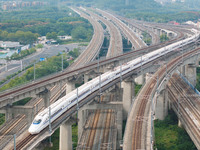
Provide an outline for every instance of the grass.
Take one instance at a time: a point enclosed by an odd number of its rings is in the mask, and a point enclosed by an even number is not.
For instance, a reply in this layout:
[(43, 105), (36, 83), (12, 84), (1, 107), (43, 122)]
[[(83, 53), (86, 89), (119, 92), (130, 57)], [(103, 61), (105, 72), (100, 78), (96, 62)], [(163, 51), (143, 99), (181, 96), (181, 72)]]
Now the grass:
[(89, 43), (81, 43), (77, 46), (88, 46)]
[(0, 125), (2, 125), (5, 121), (5, 114), (0, 114)]
[(135, 84), (135, 95), (137, 95), (137, 94), (141, 88), (143, 86), (141, 85)]
[(169, 114), (163, 121), (159, 120), (154, 121), (155, 133), (155, 148), (157, 148), (159, 150), (197, 150), (186, 131), (182, 128), (178, 127), (178, 120), (175, 113), (171, 110), (170, 109)]

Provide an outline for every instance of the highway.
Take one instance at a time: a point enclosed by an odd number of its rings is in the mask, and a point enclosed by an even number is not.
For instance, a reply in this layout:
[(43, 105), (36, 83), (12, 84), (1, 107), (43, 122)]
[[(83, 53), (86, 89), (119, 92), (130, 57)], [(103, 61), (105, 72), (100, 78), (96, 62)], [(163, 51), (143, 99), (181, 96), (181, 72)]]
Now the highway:
[(167, 88), (169, 92), (169, 96), (172, 108), (176, 113), (182, 125), (186, 130), (192, 140), (197, 148), (198, 149), (200, 149), (200, 103), (200, 95), (194, 92), (194, 90), (176, 73), (177, 74), (173, 74), (172, 78), (170, 79), (168, 85), (167, 83)]
[[(68, 44), (66, 45), (46, 45), (39, 51), (33, 54), (22, 59), (23, 68), (24, 68), (34, 63), (34, 62), (38, 62), (40, 58), (46, 58), (57, 55), (58, 53), (63, 52), (64, 49), (66, 52), (66, 48), (70, 49), (68, 50), (74, 50), (72, 49), (80, 47), (77, 45), (79, 44)], [(17, 72), (20, 70), (21, 70), (21, 62), (20, 60), (18, 61), (14, 61), (8, 62), (7, 71), (5, 71), (5, 66), (1, 67), (0, 70), (0, 80), (3, 80), (5, 77)], [(81, 49), (83, 49), (82, 47)]]

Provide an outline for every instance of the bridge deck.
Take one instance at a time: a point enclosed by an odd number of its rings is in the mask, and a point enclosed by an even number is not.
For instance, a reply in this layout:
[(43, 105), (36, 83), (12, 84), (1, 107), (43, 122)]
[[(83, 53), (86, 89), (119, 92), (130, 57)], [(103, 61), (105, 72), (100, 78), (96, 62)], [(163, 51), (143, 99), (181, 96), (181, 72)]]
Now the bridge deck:
[[(96, 149), (98, 150), (103, 149), (107, 150), (106, 149), (110, 150), (111, 149), (116, 149), (117, 132), (116, 125), (116, 113), (114, 110), (110, 109), (106, 110), (94, 110), (89, 112), (88, 119), (87, 119), (83, 128), (83, 131), (80, 138), (78, 143), (77, 150), (92, 149)], [(113, 95), (112, 95), (109, 97), (109, 101), (112, 101), (113, 97)], [(103, 102), (103, 97), (102, 100)]]
[(175, 111), (179, 119), (189, 135), (198, 149), (200, 149), (200, 95), (199, 95), (196, 93), (194, 91), (178, 74), (174, 74), (170, 81), (168, 85), (169, 97), (170, 98), (173, 110)]

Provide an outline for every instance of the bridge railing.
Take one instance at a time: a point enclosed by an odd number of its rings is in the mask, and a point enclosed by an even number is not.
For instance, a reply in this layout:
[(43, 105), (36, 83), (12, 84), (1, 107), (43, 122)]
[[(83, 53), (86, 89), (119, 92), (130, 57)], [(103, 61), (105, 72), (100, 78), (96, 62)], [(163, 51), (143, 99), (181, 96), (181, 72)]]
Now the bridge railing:
[(194, 92), (200, 96), (200, 92), (190, 83), (186, 77), (182, 75), (179, 71), (177, 71), (181, 78), (194, 90)]

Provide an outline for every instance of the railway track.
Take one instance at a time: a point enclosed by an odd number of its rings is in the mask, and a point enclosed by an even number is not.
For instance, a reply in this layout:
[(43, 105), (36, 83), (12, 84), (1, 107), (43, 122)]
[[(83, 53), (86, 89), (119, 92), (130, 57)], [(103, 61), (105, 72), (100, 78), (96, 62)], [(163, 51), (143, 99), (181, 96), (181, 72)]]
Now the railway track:
[(98, 122), (100, 114), (100, 110), (96, 110), (94, 119), (93, 120), (91, 132), (90, 132), (86, 147), (89, 147), (87, 148), (92, 149), (93, 144), (94, 140), (94, 137), (96, 133), (96, 129)]
[(100, 24), (100, 23), (83, 12), (81, 10), (81, 13), (78, 9), (72, 8), (75, 10), (80, 13), (82, 17), (86, 19), (92, 24), (93, 28), (94, 31), (93, 36), (89, 44), (86, 49), (78, 58), (70, 67), (70, 68), (74, 69), (81, 65), (82, 65), (91, 61), (94, 60), (100, 50), (101, 47), (103, 43), (104, 39), (103, 27)]
[(108, 18), (114, 21), (115, 23), (127, 37), (130, 41), (136, 50), (139, 49), (146, 47), (146, 46), (142, 40), (137, 37), (133, 31), (124, 24), (124, 23), (114, 16), (106, 12), (99, 9), (97, 11)]
[[(27, 137), (26, 135), (22, 140), (21, 139), (19, 143), (17, 143), (16, 150), (22, 150), (24, 146), (32, 140), (33, 140), (33, 138), (37, 135), (32, 135), (28, 133)], [(14, 150), (14, 149), (15, 148), (11, 149)]]
[[(146, 139), (146, 134), (148, 133), (145, 133), (147, 125), (145, 118), (148, 118), (148, 116), (150, 108), (150, 104), (149, 102), (151, 101), (150, 96), (155, 92), (156, 88), (157, 81), (155, 80), (158, 76), (158, 82), (160, 83), (162, 79), (163, 79), (166, 72), (166, 67), (164, 66), (158, 70), (154, 75), (153, 78), (148, 81), (145, 85), (143, 89), (142, 89), (134, 103), (128, 118), (127, 126), (126, 128), (124, 140), (124, 149), (126, 150), (130, 150), (130, 149), (134, 150), (139, 149), (146, 149)], [(168, 72), (176, 67), (179, 62), (181, 62), (182, 57), (180, 56), (179, 56), (168, 63), (168, 68), (167, 72)], [(191, 51), (184, 54), (183, 55), (184, 59), (186, 57), (188, 57), (193, 54), (199, 52), (200, 48), (198, 48), (196, 49)], [(130, 139), (130, 135), (133, 139), (131, 143), (128, 141)], [(132, 125), (132, 120), (134, 120), (133, 124)], [(136, 119), (140, 118), (139, 121)], [(131, 132), (132, 134), (129, 133)]]
[[(46, 77), (43, 79), (38, 80), (33, 83), (27, 83), (26, 85), (19, 87), (21, 88), (10, 89), (8, 93), (8, 89), (7, 91), (0, 92), (0, 99), (3, 99), (10, 96), (11, 95), (19, 95), (16, 93), (22, 93), (20, 92), (24, 91), (28, 89), (30, 89), (33, 87), (37, 87), (37, 86), (42, 84), (49, 83), (57, 78), (60, 78), (72, 74), (81, 73), (79, 72), (84, 71), (87, 69), (91, 69), (91, 67), (95, 67), (98, 66), (98, 63), (96, 60), (95, 62), (93, 62), (84, 66), (85, 67), (80, 67), (76, 69), (70, 69), (64, 72), (60, 73), (56, 74), (58, 75), (53, 75)], [(148, 50), (148, 52), (151, 51), (156, 48), (160, 48), (162, 46), (170, 44), (178, 40), (181, 40), (184, 36), (184, 34), (179, 32), (178, 31), (178, 35), (177, 39), (174, 39), (165, 43), (166, 44), (162, 44), (151, 46), (147, 47), (149, 48), (144, 48), (142, 49), (129, 52), (115, 57), (103, 60), (102, 59), (99, 63), (101, 65), (108, 62), (120, 59), (124, 57), (124, 58), (131, 57), (139, 54), (136, 53), (142, 54)]]
[[(98, 49), (96, 47), (98, 44), (100, 48), (100, 46), (102, 42), (99, 40), (97, 40), (97, 38), (99, 39), (99, 33), (103, 33), (103, 31), (100, 32), (99, 30), (103, 29), (102, 28), (98, 23), (97, 26), (93, 19), (92, 21), (91, 18), (89, 21), (91, 22), (94, 28), (95, 32), (93, 38), (90, 43), (88, 47), (87, 48), (87, 52), (92, 50), (94, 49), (94, 50), (98, 51)], [(36, 113), (37, 112), (41, 110), (44, 109), (43, 105), (45, 105), (41, 103), (43, 103), (43, 99), (41, 98), (37, 100), (34, 100), (30, 101), (27, 105), (33, 106)], [(15, 126), (11, 125), (2, 135), (0, 138), (2, 138), (10, 132), (8, 131), (10, 131), (14, 132), (13, 131), (16, 126), (19, 126), (19, 124), (16, 124), (21, 120), (23, 120), (23, 122), (26, 122), (24, 118), (26, 116), (22, 115), (18, 116), (21, 117), (16, 121), (15, 122)], [(92, 58), (87, 56), (88, 59), (83, 59), (86, 58), (86, 53), (83, 53), (76, 63), (73, 66), (75, 67), (79, 65), (80, 65), (80, 61), (91, 61), (92, 59)], [(53, 92), (51, 92), (52, 94), (55, 90), (53, 89), (55, 88), (54, 86), (51, 90)], [(25, 123), (22, 127), (27, 127), (27, 123)], [(89, 53), (92, 55), (97, 52), (93, 52), (95, 53)], [(12, 136), (9, 138), (11, 139), (14, 137)], [(56, 96), (59, 92), (58, 93), (54, 93)], [(56, 100), (53, 100), (53, 101), (54, 102)], [(63, 85), (62, 89), (64, 87)], [(32, 137), (31, 135), (30, 139)], [(3, 142), (2, 139), (1, 142)], [(8, 141), (10, 140), (5, 140)], [(53, 99), (55, 98), (51, 98)], [(25, 130), (24, 128), (23, 130)], [(86, 18), (86, 15), (85, 16)]]
[[(113, 134), (111, 129), (115, 128), (114, 127), (115, 121), (115, 114), (114, 110), (109, 109), (107, 110), (94, 110), (94, 114), (92, 111), (88, 117), (88, 120), (87, 120), (82, 133), (81, 138), (79, 138), (79, 140), (77, 150), (95, 149), (100, 150), (107, 150), (112, 149), (112, 145), (111, 147), (109, 143), (112, 143), (113, 139)], [(102, 103), (106, 100), (102, 98), (101, 99), (101, 103)]]
[[(18, 138), (23, 132), (27, 130), (28, 125), (27, 123), (26, 116), (24, 115), (18, 115), (15, 118), (10, 120), (10, 121), (0, 128), (0, 146), (1, 144), (0, 148), (3, 149), (3, 145), (5, 146), (6, 143), (13, 140), (13, 136), (15, 133)], [(33, 99), (29, 101), (26, 105), (35, 107), (35, 113), (39, 112), (39, 111), (44, 109), (44, 103), (42, 98), (41, 100), (41, 98), (36, 101), (35, 101), (34, 97)], [(55, 102), (55, 101), (59, 96), (59, 94), (58, 93), (54, 93), (51, 98), (51, 103)], [(56, 86), (51, 89), (56, 89), (57, 86)], [(64, 88), (64, 86), (62, 90), (63, 92)], [(37, 112), (36, 109), (36, 105), (37, 107)], [(12, 136), (9, 136), (10, 135)]]
[(36, 106), (36, 105), (35, 104), (35, 106)]
[(191, 97), (187, 95), (190, 94), (195, 95), (195, 93), (191, 88), (184, 89), (186, 88), (183, 87), (189, 86), (176, 74), (174, 74), (172, 79), (170, 79), (168, 86), (169, 94), (171, 102), (172, 100), (172, 105), (179, 119), (180, 119), (191, 138), (198, 149), (200, 148), (200, 117), (200, 113), (198, 109), (196, 108), (195, 104), (197, 104), (198, 106), (199, 100), (199, 96)]
[(118, 55), (123, 54), (123, 50), (122, 39), (120, 32), (116, 26), (110, 21), (109, 21), (98, 15), (88, 10), (86, 11), (92, 16), (93, 16), (105, 24), (110, 34), (110, 41), (108, 51), (106, 57), (106, 58), (113, 57)]

